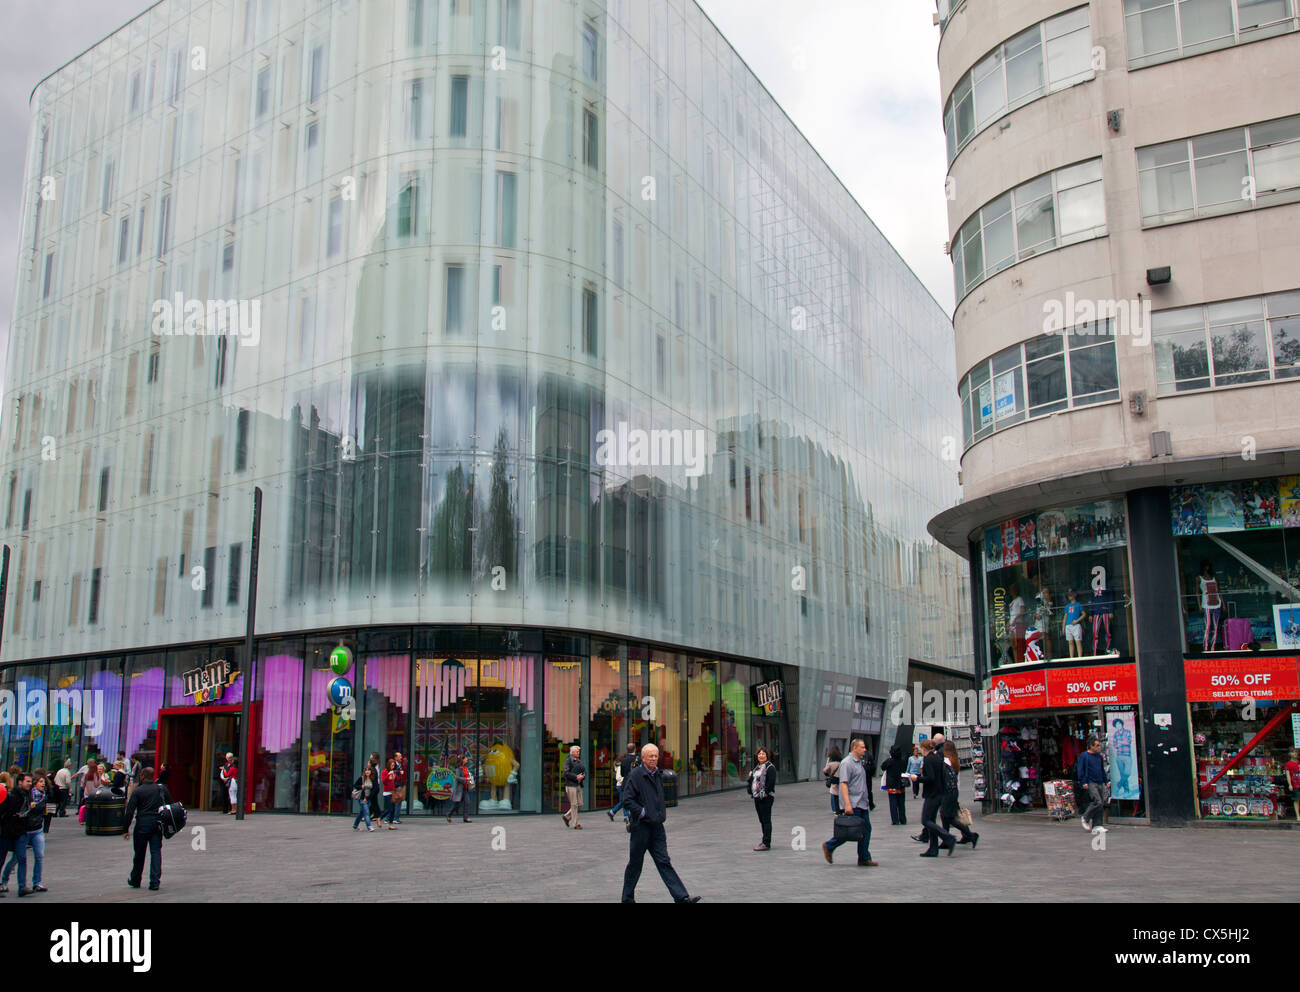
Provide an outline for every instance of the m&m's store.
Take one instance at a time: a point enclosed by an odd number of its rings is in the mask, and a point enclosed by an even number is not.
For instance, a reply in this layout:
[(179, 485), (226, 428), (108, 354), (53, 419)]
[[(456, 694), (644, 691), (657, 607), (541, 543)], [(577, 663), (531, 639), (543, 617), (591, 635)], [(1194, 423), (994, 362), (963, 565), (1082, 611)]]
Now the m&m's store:
[(245, 812), (351, 813), (353, 785), (371, 754), (402, 759), (406, 779), (403, 815), (443, 815), (450, 806), (453, 766), (462, 757), (475, 779), (469, 812), (486, 815), (559, 811), (563, 794), (560, 770), (571, 746), (580, 746), (587, 769), (585, 806), (598, 809), (614, 804), (616, 760), (632, 745), (656, 744), (662, 752), (661, 767), (675, 771), (677, 795), (687, 796), (742, 787), (756, 747), (765, 745), (779, 762), (790, 763), (788, 716), (782, 703), (783, 667), (663, 649), (651, 644), (535, 629), (385, 627), (256, 640), (251, 667), (239, 641), (150, 652), (13, 665), (0, 669), (0, 688), (15, 705), (0, 738), (6, 766), (55, 769), (70, 760), (74, 769), (95, 757), (111, 765), (119, 752), (146, 765), (167, 766), (169, 790), (191, 809), (223, 809), (229, 806), (221, 773), (228, 752), (248, 768)]

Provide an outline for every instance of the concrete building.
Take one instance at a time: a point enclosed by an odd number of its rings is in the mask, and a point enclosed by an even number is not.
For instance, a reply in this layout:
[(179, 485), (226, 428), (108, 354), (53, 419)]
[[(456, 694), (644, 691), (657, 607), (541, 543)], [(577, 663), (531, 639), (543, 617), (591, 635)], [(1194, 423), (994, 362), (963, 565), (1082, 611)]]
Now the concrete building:
[[(1196, 4), (1138, 0), (967, 2), (939, 4), (939, 59), (950, 167), (947, 195), (957, 299), (954, 332), (964, 430), (963, 501), (932, 518), (929, 530), (972, 562), (976, 666), (983, 684), (1000, 690), (1038, 761), (996, 760), (988, 798), (1022, 810), (1044, 805), (1043, 781), (1071, 771), (1065, 759), (1084, 737), (1105, 731), (1118, 813), (1161, 821), (1294, 817), (1282, 767), (1295, 740), (1289, 718), (1300, 695), (1290, 605), (1300, 603), (1300, 452), (1300, 21), (1294, 0), (1212, 0)], [(1070, 637), (1070, 590), (1082, 608), (1079, 641)]]

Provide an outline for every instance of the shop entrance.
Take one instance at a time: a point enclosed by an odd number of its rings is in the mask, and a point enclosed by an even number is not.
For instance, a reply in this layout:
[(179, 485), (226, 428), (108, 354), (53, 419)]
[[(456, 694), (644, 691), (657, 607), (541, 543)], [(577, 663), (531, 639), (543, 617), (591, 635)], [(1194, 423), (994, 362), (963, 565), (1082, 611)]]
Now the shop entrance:
[(169, 773), (167, 788), (172, 797), (190, 809), (219, 811), (229, 809), (228, 793), (219, 776), (227, 752), (238, 754), (240, 706), (215, 707), (163, 709), (159, 712), (158, 771), (166, 763)]

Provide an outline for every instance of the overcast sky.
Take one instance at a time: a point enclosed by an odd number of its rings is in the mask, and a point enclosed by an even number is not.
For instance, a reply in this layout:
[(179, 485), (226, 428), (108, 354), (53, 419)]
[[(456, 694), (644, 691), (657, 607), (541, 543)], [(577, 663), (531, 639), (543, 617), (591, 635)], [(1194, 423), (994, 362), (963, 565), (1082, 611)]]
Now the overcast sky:
[[(699, 0), (702, 7), (948, 313), (954, 305), (951, 266), (941, 250), (947, 236), (943, 180), (946, 171), (936, 56), (939, 28), (932, 26), (930, 2), (873, 0)], [(5, 26), (0, 41), (0, 330), (0, 370), (7, 347), (18, 256), (17, 238), (28, 125), (28, 98), (36, 82), (147, 8), (150, 0), (4, 0)]]

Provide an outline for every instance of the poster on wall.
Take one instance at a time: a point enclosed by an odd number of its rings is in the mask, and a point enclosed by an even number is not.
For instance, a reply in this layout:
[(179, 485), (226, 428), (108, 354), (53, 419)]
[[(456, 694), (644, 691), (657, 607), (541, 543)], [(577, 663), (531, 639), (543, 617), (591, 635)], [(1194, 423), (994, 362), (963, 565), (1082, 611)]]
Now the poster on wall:
[(1122, 545), (1126, 539), (1125, 516), (1121, 500), (1107, 500), (1050, 510), (1039, 514), (1037, 524), (1037, 546), (1041, 557), (1095, 550)]
[(1240, 484), (1234, 483), (1202, 487), (1206, 508), (1207, 529), (1209, 533), (1244, 530), (1244, 523)]
[(1018, 374), (1017, 370), (998, 375), (995, 380), (995, 410), (997, 417), (1001, 418), (1009, 415), (1015, 411), (1015, 384)]
[(1207, 521), (1205, 501), (1199, 486), (1183, 486), (1171, 488), (1171, 513), (1173, 534), (1178, 536), (1198, 535), (1207, 533)]
[(1002, 565), (1007, 566), (1016, 565), (1020, 563), (1018, 528), (1016, 520), (1005, 521), (1002, 527), (1002, 548), (1003, 552)]
[(993, 422), (992, 383), (986, 382), (978, 387), (978, 404), (980, 412), (980, 430), (986, 428)]
[(1282, 527), (1300, 527), (1300, 476), (1286, 476), (1278, 478), (1279, 511)]
[(1111, 797), (1118, 800), (1136, 800), (1140, 798), (1140, 786), (1137, 767), (1135, 742), (1136, 738), (1135, 728), (1136, 720), (1135, 712), (1130, 711), (1109, 711), (1105, 712), (1107, 747), (1110, 767)]
[(1281, 526), (1280, 499), (1276, 479), (1254, 480), (1241, 483), (1241, 501), (1245, 529), (1275, 528)]
[(993, 527), (985, 530), (985, 571), (990, 572), (999, 569), (1002, 565), (1002, 559), (1001, 528)]
[(1291, 650), (1300, 649), (1300, 604), (1275, 604), (1273, 608), (1276, 637), (1276, 644), (1278, 649)]
[(1036, 518), (1032, 516), (1019, 518), (1018, 523), (1020, 560), (1024, 562), (1036, 560), (1038, 556), (1036, 529)]

